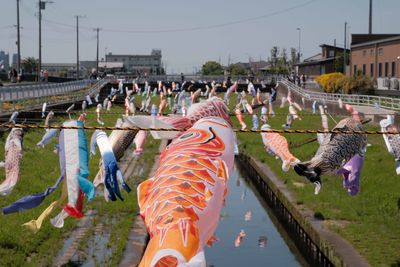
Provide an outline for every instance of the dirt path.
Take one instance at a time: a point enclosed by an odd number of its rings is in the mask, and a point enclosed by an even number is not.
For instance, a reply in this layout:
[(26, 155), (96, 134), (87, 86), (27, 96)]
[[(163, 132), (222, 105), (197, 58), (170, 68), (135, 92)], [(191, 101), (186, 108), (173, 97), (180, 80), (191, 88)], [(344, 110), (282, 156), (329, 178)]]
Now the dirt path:
[[(110, 218), (104, 218), (96, 214), (95, 210), (91, 209), (85, 213), (85, 217), (78, 223), (76, 227), (65, 241), (63, 247), (53, 262), (52, 266), (62, 266), (70, 263), (76, 265), (89, 266), (93, 266), (97, 264), (105, 265), (109, 257), (112, 253), (112, 248), (108, 247), (108, 243), (110, 238), (112, 229), (109, 224), (103, 224), (104, 221), (111, 221), (111, 225), (117, 219), (116, 217)], [(121, 263), (126, 262), (130, 263), (135, 261), (139, 262), (143, 251), (147, 242), (147, 230), (139, 215), (135, 220), (129, 235), (126, 248)], [(141, 177), (146, 166), (138, 164), (138, 158), (132, 156), (132, 150), (128, 149), (125, 154), (121, 159), (119, 163), (120, 169), (125, 177)], [(155, 164), (152, 168), (151, 175), (155, 172), (159, 157), (157, 154)], [(161, 143), (159, 151), (162, 151), (165, 147), (165, 143)], [(99, 197), (103, 198), (103, 193), (99, 191)], [(84, 242), (86, 245), (82, 250), (81, 245)], [(124, 266), (136, 266), (131, 264), (123, 265)]]
[[(143, 253), (147, 245), (148, 235), (146, 227), (141, 217), (138, 215), (135, 220), (132, 228), (129, 233), (128, 240), (123, 256), (119, 264), (119, 267), (131, 267), (138, 266), (140, 262)], [(150, 172), (149, 177), (152, 177), (156, 171), (159, 165), (159, 155), (155, 156), (155, 162)], [(166, 141), (162, 141), (159, 148), (159, 153), (163, 151), (167, 145)]]

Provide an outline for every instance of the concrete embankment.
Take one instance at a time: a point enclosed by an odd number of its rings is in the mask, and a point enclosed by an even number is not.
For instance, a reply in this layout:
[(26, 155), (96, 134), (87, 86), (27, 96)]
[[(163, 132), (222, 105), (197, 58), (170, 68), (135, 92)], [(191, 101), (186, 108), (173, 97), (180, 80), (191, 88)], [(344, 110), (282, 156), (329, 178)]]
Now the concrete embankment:
[(335, 233), (329, 230), (322, 220), (315, 217), (313, 212), (301, 205), (297, 205), (294, 197), (280, 178), (266, 165), (249, 156), (241, 154), (238, 158), (238, 161), (251, 178), (265, 200), (272, 209), (287, 232), (293, 240), (305, 259), (309, 262), (310, 266), (370, 266), (366, 260), (352, 247), (350, 243)]

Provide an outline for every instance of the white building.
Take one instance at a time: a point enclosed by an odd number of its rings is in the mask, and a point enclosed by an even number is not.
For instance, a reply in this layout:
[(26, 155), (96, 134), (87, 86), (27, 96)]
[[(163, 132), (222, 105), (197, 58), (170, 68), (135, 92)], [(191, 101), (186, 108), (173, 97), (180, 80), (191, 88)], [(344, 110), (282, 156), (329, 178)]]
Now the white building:
[(143, 74), (147, 73), (148, 74), (159, 74), (163, 73), (162, 60), (161, 62), (162, 56), (161, 50), (153, 49), (150, 55), (132, 55), (124, 54), (118, 55), (110, 53), (106, 56), (106, 61), (105, 59), (106, 64), (109, 63), (122, 62), (123, 66), (127, 72), (130, 72), (134, 74), (139, 74), (137, 73)]

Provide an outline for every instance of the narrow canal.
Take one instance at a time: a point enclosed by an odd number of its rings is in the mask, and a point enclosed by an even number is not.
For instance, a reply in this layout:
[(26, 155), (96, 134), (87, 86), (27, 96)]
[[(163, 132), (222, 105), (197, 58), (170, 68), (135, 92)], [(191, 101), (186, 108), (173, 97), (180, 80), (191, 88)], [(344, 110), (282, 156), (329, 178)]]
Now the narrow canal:
[(251, 180), (235, 165), (235, 171), (230, 175), (229, 184), (229, 191), (226, 202), (226, 206), (221, 210), (220, 221), (216, 234), (220, 242), (215, 242), (211, 248), (206, 248), (205, 253), (208, 267), (235, 266), (306, 266), (307, 264), (279, 224), (269, 208), (252, 184)]

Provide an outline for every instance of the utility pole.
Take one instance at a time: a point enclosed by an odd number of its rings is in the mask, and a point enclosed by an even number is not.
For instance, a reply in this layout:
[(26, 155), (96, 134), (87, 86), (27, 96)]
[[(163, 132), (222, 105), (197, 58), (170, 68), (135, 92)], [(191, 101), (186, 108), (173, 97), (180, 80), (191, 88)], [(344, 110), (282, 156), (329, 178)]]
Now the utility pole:
[(19, 4), (20, 0), (17, 0), (17, 70), (19, 75), (21, 72), (21, 63), (20, 46), (20, 27), (19, 10)]
[(300, 63), (301, 57), (301, 28), (297, 28), (296, 31), (297, 29), (299, 33), (298, 44), (298, 64)]
[(42, 8), (42, 3), (43, 5), (43, 10), (45, 7), (45, 3), (40, 0), (39, 1), (39, 50), (38, 67), (38, 71), (37, 75), (38, 79), (38, 82), (40, 82), (40, 78), (41, 64), (41, 57), (42, 59), (41, 52), (41, 46), (42, 48), (41, 41), (41, 24), (42, 16), (41, 12)]
[(344, 35), (344, 43), (343, 60), (343, 72), (346, 76), (347, 59), (347, 22), (345, 22)]
[(372, 0), (370, 0), (369, 3), (369, 34), (372, 34), (372, 13), (373, 5)]
[(334, 70), (336, 73), (336, 39), (334, 39)]
[(96, 59), (96, 72), (98, 76), (99, 72), (99, 34), (100, 28), (97, 28), (95, 29), (97, 33), (97, 44)]
[(85, 16), (81, 16), (77, 15), (75, 16), (76, 20), (76, 26), (77, 42), (77, 57), (76, 74), (76, 79), (79, 80), (79, 71), (80, 73), (79, 64), (79, 18), (83, 18)]
[(39, 12), (38, 16), (39, 20), (39, 51), (38, 68), (38, 82), (40, 82), (40, 75), (42, 58), (41, 47), (42, 49), (41, 40), (41, 29), (42, 13), (41, 11), (42, 9), (45, 10), (46, 3), (54, 3), (51, 1), (45, 1), (39, 0), (38, 4), (39, 6)]

